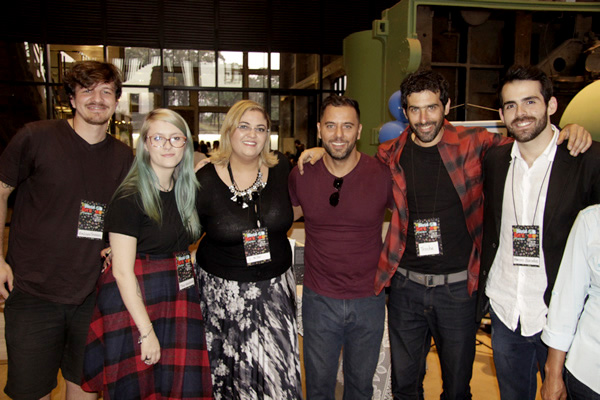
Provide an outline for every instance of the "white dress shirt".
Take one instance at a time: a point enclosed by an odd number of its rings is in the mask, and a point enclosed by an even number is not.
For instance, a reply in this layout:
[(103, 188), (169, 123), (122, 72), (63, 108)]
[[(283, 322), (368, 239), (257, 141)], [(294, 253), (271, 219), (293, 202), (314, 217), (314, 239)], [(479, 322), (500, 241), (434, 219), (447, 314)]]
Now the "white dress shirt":
[(600, 394), (600, 205), (593, 205), (581, 211), (574, 224), (568, 239), (556, 281), (553, 288), (547, 323), (543, 330), (542, 339), (547, 345), (558, 350), (568, 352), (566, 364), (567, 369), (580, 381), (596, 392)]
[[(515, 332), (520, 320), (522, 336), (533, 336), (542, 330), (546, 321), (547, 307), (544, 301), (544, 295), (547, 285), (547, 280), (542, 246), (543, 240), (543, 219), (551, 170), (556, 152), (556, 143), (559, 131), (553, 126), (554, 135), (546, 148), (530, 167), (521, 155), (517, 142), (513, 144), (511, 155), (512, 159), (506, 178), (503, 201), (499, 245), (498, 250), (491, 268), (485, 292), (490, 300), (490, 304), (497, 317), (509, 328)], [(513, 244), (512, 225), (539, 225), (539, 267), (513, 265)]]

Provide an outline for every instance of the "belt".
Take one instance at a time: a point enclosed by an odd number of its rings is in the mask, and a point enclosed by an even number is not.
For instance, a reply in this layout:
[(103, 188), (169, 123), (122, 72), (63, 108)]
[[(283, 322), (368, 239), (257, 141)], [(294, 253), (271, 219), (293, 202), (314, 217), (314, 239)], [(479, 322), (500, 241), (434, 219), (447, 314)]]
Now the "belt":
[(427, 287), (431, 287), (442, 286), (440, 285), (455, 283), (464, 281), (468, 279), (468, 274), (467, 270), (455, 273), (449, 274), (424, 274), (412, 271), (409, 271), (398, 266), (397, 271), (398, 272), (409, 280)]

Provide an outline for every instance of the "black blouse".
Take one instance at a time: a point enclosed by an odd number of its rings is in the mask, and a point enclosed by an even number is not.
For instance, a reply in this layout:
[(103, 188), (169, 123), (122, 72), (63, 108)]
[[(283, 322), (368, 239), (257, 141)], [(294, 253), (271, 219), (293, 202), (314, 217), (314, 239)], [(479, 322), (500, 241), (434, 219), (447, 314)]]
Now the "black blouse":
[(242, 231), (257, 228), (257, 219), (256, 208), (252, 203), (246, 208), (231, 200), (232, 195), (227, 186), (219, 177), (214, 167), (211, 163), (198, 171), (197, 176), (201, 186), (198, 198), (198, 212), (205, 235), (198, 248), (197, 259), (201, 268), (212, 274), (225, 279), (248, 282), (271, 279), (282, 274), (291, 266), (292, 260), (291, 248), (286, 234), (293, 222), (293, 213), (288, 191), (289, 162), (282, 154), (276, 153), (280, 162), (270, 169), (266, 187), (261, 191), (258, 201), (260, 205), (261, 227), (267, 227), (271, 261), (266, 263), (248, 266), (246, 260), (242, 239)]
[(175, 191), (167, 192), (160, 192), (160, 197), (162, 209), (162, 222), (160, 226), (143, 212), (138, 194), (113, 200), (109, 206), (106, 217), (104, 231), (108, 232), (119, 233), (137, 238), (137, 253), (143, 253), (157, 255), (170, 255), (174, 252), (187, 250), (191, 240), (185, 230), (178, 211), (175, 196)]

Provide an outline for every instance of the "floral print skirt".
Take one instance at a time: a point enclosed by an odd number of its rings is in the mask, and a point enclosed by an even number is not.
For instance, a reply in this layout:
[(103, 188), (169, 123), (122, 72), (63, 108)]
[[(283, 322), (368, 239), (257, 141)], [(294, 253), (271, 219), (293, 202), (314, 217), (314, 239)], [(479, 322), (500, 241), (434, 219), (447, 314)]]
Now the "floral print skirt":
[(296, 292), (295, 280), (292, 267), (282, 275), (269, 280), (254, 282), (241, 282), (219, 278), (200, 269), (199, 273), (201, 300), (201, 307), (205, 321), (206, 339), (210, 361), (214, 396), (216, 400), (227, 399), (302, 399), (295, 300)]

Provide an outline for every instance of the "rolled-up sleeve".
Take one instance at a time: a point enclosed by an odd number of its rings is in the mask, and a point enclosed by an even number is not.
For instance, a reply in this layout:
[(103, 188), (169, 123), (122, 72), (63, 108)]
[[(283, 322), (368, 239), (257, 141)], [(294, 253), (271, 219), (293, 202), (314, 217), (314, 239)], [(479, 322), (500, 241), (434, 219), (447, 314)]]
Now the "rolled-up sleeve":
[(591, 252), (594, 248), (593, 242), (597, 242), (597, 229), (590, 225), (595, 220), (589, 220), (585, 217), (593, 215), (585, 210), (580, 213), (575, 222), (569, 236), (553, 291), (546, 325), (543, 330), (541, 338), (549, 347), (568, 352), (574, 339), (578, 324), (590, 287), (591, 270), (590, 266), (594, 264), (594, 257)]

